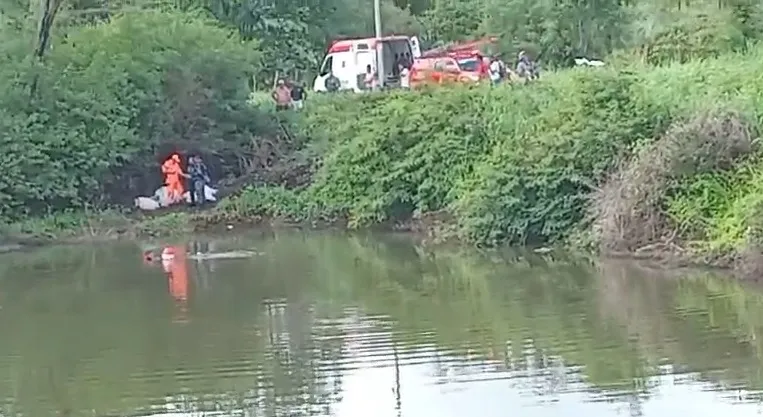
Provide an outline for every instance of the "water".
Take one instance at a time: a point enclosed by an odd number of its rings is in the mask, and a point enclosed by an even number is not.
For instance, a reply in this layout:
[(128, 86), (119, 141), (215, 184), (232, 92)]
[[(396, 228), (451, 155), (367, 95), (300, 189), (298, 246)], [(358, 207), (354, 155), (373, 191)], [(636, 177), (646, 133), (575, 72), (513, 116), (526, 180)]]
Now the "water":
[(707, 274), (668, 274), (614, 262), (590, 265), (546, 257), (512, 254), (483, 254), (453, 249), (426, 251), (399, 237), (348, 237), (339, 234), (263, 234), (196, 245), (196, 251), (243, 249), (259, 253), (250, 258), (186, 261), (186, 279), (177, 268), (171, 281), (160, 264), (144, 264), (138, 245), (58, 248), (0, 257), (0, 411), (1, 416), (334, 416), (338, 417), (561, 416), (679, 416), (758, 415), (762, 410), (759, 393), (763, 385), (762, 344), (756, 333), (763, 327), (763, 291)]

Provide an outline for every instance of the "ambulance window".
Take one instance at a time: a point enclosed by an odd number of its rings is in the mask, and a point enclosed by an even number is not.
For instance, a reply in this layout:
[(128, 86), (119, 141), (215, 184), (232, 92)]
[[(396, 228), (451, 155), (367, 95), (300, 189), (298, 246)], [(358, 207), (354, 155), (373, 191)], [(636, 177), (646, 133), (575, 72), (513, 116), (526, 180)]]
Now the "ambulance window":
[(322, 66), (319, 74), (322, 76), (328, 75), (331, 72), (333, 64), (333, 56), (327, 56)]

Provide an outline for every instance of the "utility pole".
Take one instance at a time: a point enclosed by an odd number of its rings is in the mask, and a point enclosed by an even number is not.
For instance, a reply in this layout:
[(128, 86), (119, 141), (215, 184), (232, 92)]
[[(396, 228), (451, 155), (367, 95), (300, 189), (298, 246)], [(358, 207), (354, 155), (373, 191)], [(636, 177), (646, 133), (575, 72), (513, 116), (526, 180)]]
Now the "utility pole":
[(381, 39), (382, 37), (381, 14), (380, 5), (380, 0), (374, 0), (374, 11), (376, 47), (377, 67), (377, 74), (379, 87), (383, 89), (385, 82), (385, 78), (383, 50)]

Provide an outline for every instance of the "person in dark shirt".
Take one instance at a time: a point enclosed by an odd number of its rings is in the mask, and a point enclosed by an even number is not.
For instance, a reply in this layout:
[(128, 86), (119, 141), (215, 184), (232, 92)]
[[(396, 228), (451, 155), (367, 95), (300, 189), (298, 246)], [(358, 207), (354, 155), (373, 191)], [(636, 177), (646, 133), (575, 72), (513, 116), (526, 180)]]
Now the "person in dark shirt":
[(191, 205), (201, 205), (206, 202), (205, 187), (211, 182), (207, 168), (200, 155), (195, 155), (189, 159), (188, 169), (191, 185), (190, 189)]
[(301, 83), (293, 83), (291, 90), (291, 102), (293, 109), (297, 110), (301, 110), (304, 105), (304, 101), (307, 97), (307, 93)]

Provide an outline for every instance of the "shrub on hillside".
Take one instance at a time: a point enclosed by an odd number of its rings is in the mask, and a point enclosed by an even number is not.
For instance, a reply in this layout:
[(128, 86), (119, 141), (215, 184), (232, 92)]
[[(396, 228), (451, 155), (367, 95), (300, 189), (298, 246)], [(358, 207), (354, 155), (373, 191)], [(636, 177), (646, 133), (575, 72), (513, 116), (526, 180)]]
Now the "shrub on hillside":
[[(653, 108), (635, 99), (638, 80), (629, 74), (612, 72), (578, 72), (535, 91), (531, 89), (504, 108), (502, 101), (496, 101), (491, 115), (494, 125), (489, 134), (496, 139), (492, 150), (476, 165), (473, 176), (462, 179), (454, 206), (462, 231), (469, 239), (482, 242), (535, 243), (559, 239), (572, 231), (584, 216), (587, 196), (621, 154), (626, 153), (637, 141), (649, 138), (654, 130), (659, 127), (660, 118), (653, 116)], [(500, 113), (509, 113), (512, 109), (521, 109), (508, 118), (500, 117)]]
[(311, 190), (316, 200), (327, 206), (348, 211), (352, 225), (367, 225), (405, 217), (415, 212), (437, 210), (448, 205), (454, 197), (452, 190), (459, 177), (470, 173), (472, 164), (487, 152), (491, 139), (486, 133), (485, 115), (488, 101), (496, 99), (488, 90), (480, 89), (468, 90), (443, 88), (414, 94), (400, 92), (389, 95), (375, 94), (351, 99), (351, 113), (338, 111), (332, 106), (318, 107), (309, 115), (308, 122), (317, 127), (312, 120), (320, 120), (324, 130), (315, 134), (326, 138), (327, 150), (322, 159), (322, 166), (316, 175)]
[[(557, 240), (590, 225), (589, 206), (595, 201), (594, 214), (606, 248), (636, 248), (664, 235), (664, 229), (649, 233), (645, 220), (660, 218), (655, 226), (679, 224), (686, 236), (709, 232), (708, 227), (680, 220), (687, 202), (699, 202), (697, 195), (686, 192), (702, 177), (728, 178), (730, 201), (742, 207), (750, 206), (748, 191), (763, 198), (737, 162), (753, 148), (763, 103), (763, 86), (757, 76), (763, 68), (760, 49), (749, 54), (658, 68), (632, 68), (628, 71), (580, 69), (551, 74), (536, 84), (496, 87), (446, 87), (422, 91), (316, 97), (307, 110), (302, 126), (311, 137), (316, 173), (312, 184), (299, 192), (301, 201), (314, 213), (324, 210), (347, 215), (356, 227), (403, 219), (418, 213), (447, 211), (456, 222), (459, 235), (478, 243), (531, 243)], [(750, 217), (741, 214), (733, 218), (746, 220), (720, 222), (733, 234), (741, 237)], [(276, 199), (254, 188), (247, 198), (259, 207), (269, 207)], [(624, 178), (602, 185), (616, 167)], [(716, 103), (714, 112), (706, 112), (709, 103)], [(618, 196), (623, 187), (628, 190), (625, 197)]]
[(582, 218), (590, 186), (609, 169), (613, 161), (639, 139), (648, 137), (655, 127), (648, 108), (633, 99), (637, 83), (633, 76), (607, 71), (598, 72), (578, 71), (534, 85), (499, 88), (469, 87), (438, 88), (415, 93), (403, 92), (323, 99), (312, 104), (305, 121), (313, 137), (313, 145), (325, 149), (313, 182), (305, 192), (319, 206), (347, 214), (352, 225), (361, 226), (403, 219), (416, 214), (446, 209), (456, 213), (461, 233), (469, 239), (485, 243), (534, 241), (559, 238)]
[(687, 222), (676, 223), (671, 219), (667, 204), (685, 180), (693, 180), (695, 176), (729, 169), (754, 150), (756, 133), (739, 113), (727, 111), (714, 111), (698, 114), (687, 121), (676, 121), (660, 139), (646, 146), (628, 161), (623, 162), (594, 194), (590, 210), (595, 237), (604, 251), (636, 251), (657, 243), (672, 244), (676, 237), (685, 237), (687, 228), (692, 218), (683, 218)]
[(151, 192), (161, 181), (157, 163), (173, 148), (207, 151), (224, 164), (213, 164), (219, 173), (240, 172), (239, 161), (253, 157), (257, 136), (275, 134), (277, 126), (248, 105), (247, 77), (258, 64), (259, 54), (248, 45), (243, 45), (227, 31), (204, 19), (176, 13), (145, 12), (118, 17), (109, 23), (73, 30), (53, 48), (45, 63), (36, 68), (37, 93), (30, 101), (28, 84), (31, 74), (21, 73), (22, 65), (11, 72), (3, 71), (1, 83), (7, 91), (0, 99), (0, 131), (7, 132), (0, 160), (5, 172), (0, 181), (0, 215), (7, 217), (18, 216), (24, 211), (36, 213), (103, 201), (129, 202), (137, 193)]
[[(681, 225), (678, 235), (697, 244), (714, 253), (726, 254), (739, 251), (748, 241), (748, 232), (755, 227), (757, 215), (763, 205), (763, 159), (758, 151), (743, 162), (688, 176), (675, 185), (666, 200), (664, 207), (671, 223)], [(761, 132), (760, 122), (763, 108), (763, 84), (757, 75), (763, 70), (762, 48), (757, 48), (746, 54), (725, 56), (719, 59), (674, 66), (653, 71), (645, 79), (645, 91), (665, 107), (665, 112), (688, 121), (700, 109), (712, 102), (717, 109), (737, 109), (734, 113), (744, 115), (743, 119), (756, 144), (758, 140), (756, 135)]]

